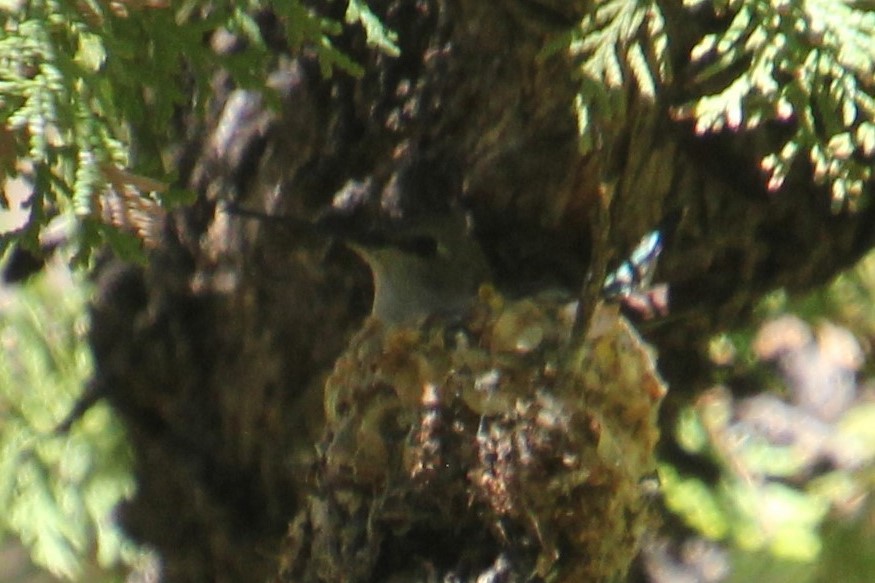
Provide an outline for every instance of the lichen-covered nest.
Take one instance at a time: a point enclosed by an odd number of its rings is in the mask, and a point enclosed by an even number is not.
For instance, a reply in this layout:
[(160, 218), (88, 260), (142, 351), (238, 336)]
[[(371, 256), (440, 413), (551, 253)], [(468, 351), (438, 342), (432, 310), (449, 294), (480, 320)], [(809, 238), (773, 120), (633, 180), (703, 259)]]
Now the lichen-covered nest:
[(313, 490), (304, 509), (291, 526), (284, 551), (282, 578), (287, 581), (456, 581), (548, 579), (552, 581), (604, 581), (624, 572), (651, 518), (647, 490), (655, 471), (653, 452), (658, 436), (655, 417), (666, 388), (654, 368), (652, 353), (613, 305), (598, 307), (584, 341), (571, 338), (577, 304), (560, 295), (549, 293), (513, 302), (484, 287), (476, 304), (465, 315), (433, 316), (416, 326), (387, 328), (372, 318), (353, 339), (325, 384), (324, 402), (327, 427), (313, 471)]

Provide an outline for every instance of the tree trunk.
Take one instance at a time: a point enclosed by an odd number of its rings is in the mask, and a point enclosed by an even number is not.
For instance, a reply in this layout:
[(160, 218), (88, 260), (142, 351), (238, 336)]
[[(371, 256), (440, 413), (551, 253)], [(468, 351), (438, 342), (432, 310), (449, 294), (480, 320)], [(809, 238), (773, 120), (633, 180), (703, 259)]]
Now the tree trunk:
[[(397, 0), (369, 3), (399, 37), (400, 58), (367, 49), (363, 33), (348, 32), (337, 44), (366, 68), (361, 80), (339, 73), (324, 79), (310, 55), (282, 58), (268, 83), (281, 94), (282, 107), (272, 110), (257, 93), (234, 88), (220, 72), (215, 79), (211, 120), (188, 119), (190, 140), (179, 159), (180, 175), (199, 194), (195, 205), (170, 217), (163, 241), (144, 268), (111, 261), (101, 267), (92, 330), (97, 382), (127, 425), (136, 457), (138, 492), (122, 511), (126, 530), (161, 553), (167, 581), (365, 581), (526, 580), (532, 574), (564, 581), (606, 581), (625, 572), (650, 521), (644, 482), (653, 467), (655, 415), (664, 387), (652, 364), (651, 352), (617, 311), (602, 305), (598, 295), (607, 270), (665, 217), (676, 217), (656, 278), (672, 285), (672, 314), (644, 326), (675, 392), (692, 386), (699, 339), (740, 319), (760, 295), (780, 285), (798, 290), (824, 281), (871, 246), (872, 210), (833, 216), (826, 192), (809, 184), (806, 168), (798, 168), (780, 194), (767, 194), (757, 168), (768, 135), (732, 135), (704, 140), (666, 114), (668, 102), (649, 103), (628, 90), (629, 110), (623, 121), (605, 129), (601, 146), (587, 157), (579, 154), (573, 104), (576, 88), (574, 63), (566, 54), (543, 52), (553, 35), (548, 24), (577, 17), (545, 0)], [(435, 316), (399, 330), (368, 318), (373, 291), (370, 271), (354, 252), (337, 242), (345, 232), (379, 229), (387, 217), (432, 217), (466, 208), (494, 278), (463, 315)], [(683, 86), (684, 62), (698, 23), (665, 0), (673, 36), (678, 88)], [(320, 221), (332, 206), (353, 215), (330, 236), (304, 226)], [(289, 221), (251, 220), (227, 211), (228, 202)], [(577, 329), (568, 303), (579, 295)], [(323, 14), (343, 3), (323, 2)]]

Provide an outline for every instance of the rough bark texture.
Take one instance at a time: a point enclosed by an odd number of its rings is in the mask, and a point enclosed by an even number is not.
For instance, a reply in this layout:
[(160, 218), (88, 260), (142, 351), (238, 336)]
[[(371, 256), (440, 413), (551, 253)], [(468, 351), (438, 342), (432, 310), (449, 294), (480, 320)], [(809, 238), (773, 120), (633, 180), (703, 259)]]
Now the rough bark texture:
[[(311, 222), (341, 196), (355, 211), (355, 227), (378, 225), (388, 215), (423, 216), (463, 207), (471, 210), (478, 239), (489, 259), (496, 285), (506, 296), (536, 298), (543, 289), (584, 290), (580, 311), (593, 315), (604, 271), (665, 216), (679, 215), (656, 277), (672, 288), (672, 315), (647, 326), (648, 335), (661, 349), (660, 364), (677, 391), (690, 386), (698, 339), (720, 327), (735, 324), (760, 294), (781, 285), (798, 290), (824, 281), (871, 246), (872, 210), (832, 216), (826, 193), (809, 185), (807, 168), (798, 168), (781, 194), (767, 195), (755, 167), (768, 135), (693, 139), (689, 127), (671, 122), (663, 103), (634, 102), (623, 124), (606, 130), (602, 147), (586, 158), (577, 154), (573, 63), (561, 53), (544, 57), (541, 50), (549, 39), (532, 0), (397, 0), (370, 4), (399, 35), (401, 58), (386, 57), (366, 48), (362, 34), (350, 33), (339, 42), (368, 72), (359, 80), (340, 74), (325, 80), (307, 55), (283, 59), (269, 82), (282, 96), (282, 109), (272, 112), (254, 92), (236, 90), (218, 73), (211, 120), (190, 120), (190, 141), (180, 159), (181, 175), (200, 194), (196, 205), (169, 218), (164, 240), (144, 268), (110, 262), (101, 269), (92, 332), (98, 382), (124, 420), (136, 452), (139, 491), (122, 513), (126, 529), (161, 552), (168, 581), (257, 581), (281, 576), (290, 581), (438, 580), (448, 574), (522, 580), (533, 572), (596, 581), (624, 571), (638, 539), (623, 547), (625, 559), (601, 569), (595, 555), (578, 550), (619, 526), (607, 520), (587, 532), (550, 514), (517, 476), (524, 470), (540, 485), (568, 471), (556, 500), (603, 496), (602, 513), (629, 514), (642, 501), (613, 496), (639, 475), (593, 478), (596, 462), (584, 468), (557, 462), (568, 443), (603, 454), (611, 417), (599, 404), (595, 380), (581, 381), (592, 407), (558, 421), (579, 427), (560, 447), (535, 395), (488, 411), (447, 396), (403, 398), (393, 382), (390, 423), (397, 435), (379, 464), (395, 464), (370, 475), (354, 451), (376, 453), (362, 445), (343, 454), (337, 435), (352, 422), (365, 426), (387, 410), (368, 391), (364, 402), (333, 410), (326, 405), (327, 380), (341, 354), (360, 345), (371, 294), (370, 270), (347, 248), (309, 230), (244, 219), (221, 210), (226, 201)], [(461, 428), (443, 437), (457, 464), (455, 473), (419, 487), (413, 478), (408, 440), (431, 427), (428, 415), (439, 409)], [(682, 88), (684, 57), (698, 25), (673, 2), (665, 1)], [(483, 345), (503, 309), (481, 298), (487, 316), (463, 322), (459, 328)], [(515, 435), (544, 455), (535, 473), (517, 449), (502, 459), (501, 444)], [(438, 321), (413, 334), (428, 339), (456, 324)], [(483, 493), (498, 486), (512, 490), (507, 507)], [(593, 349), (592, 337), (580, 337), (569, 354)], [(338, 573), (324, 563), (333, 551), (346, 570)], [(487, 440), (496, 450), (487, 469), (482, 455)], [(652, 444), (645, 442), (641, 468), (652, 462)], [(647, 362), (646, 349), (631, 347), (637, 362)], [(423, 499), (445, 495), (443, 502), (424, 508)], [(554, 308), (536, 301), (539, 318)], [(382, 425), (377, 442), (394, 433)], [(549, 19), (572, 16), (554, 8)], [(550, 443), (547, 454), (531, 444)], [(594, 512), (582, 502), (579, 516)]]

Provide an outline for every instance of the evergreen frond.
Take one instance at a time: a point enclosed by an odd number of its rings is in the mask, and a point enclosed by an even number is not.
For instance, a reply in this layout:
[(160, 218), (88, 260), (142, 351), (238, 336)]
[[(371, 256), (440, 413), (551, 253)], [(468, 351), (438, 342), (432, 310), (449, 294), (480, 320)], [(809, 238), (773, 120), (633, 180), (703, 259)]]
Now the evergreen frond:
[[(871, 164), (875, 137), (872, 132), (875, 110), (875, 9), (852, 0), (736, 0), (715, 5), (716, 12), (734, 11), (725, 30), (707, 35), (693, 48), (690, 58), (699, 69), (693, 83), (707, 93), (674, 109), (676, 118), (694, 120), (696, 133), (757, 128), (768, 120), (789, 124), (794, 128), (793, 134), (781, 148), (763, 159), (760, 166), (768, 176), (767, 186), (771, 191), (780, 189), (793, 163), (800, 154), (811, 161), (815, 181), (830, 185), (834, 209), (856, 205), (865, 185), (872, 176)], [(688, 7), (698, 7), (703, 3), (698, 0), (687, 0)], [(706, 89), (717, 85), (717, 91)]]
[(28, 282), (12, 296), (5, 298), (0, 313), (0, 413), (0, 536), (10, 532), (29, 548), (33, 561), (59, 576), (75, 579), (91, 553), (96, 551), (98, 562), (105, 568), (135, 559), (130, 544), (112, 522), (112, 509), (134, 489), (126, 441), (106, 406), (97, 405), (68, 432), (60, 436), (52, 433), (71, 410), (91, 373), (91, 356), (84, 338), (87, 327), (85, 312), (87, 288), (64, 267), (55, 265)]
[(581, 84), (576, 105), (582, 150), (587, 151), (594, 146), (599, 132), (592, 124), (596, 119), (601, 125), (620, 121), (625, 111), (625, 98), (621, 90), (631, 83), (646, 99), (655, 99), (658, 87), (668, 81), (671, 75), (667, 53), (667, 39), (663, 15), (657, 3), (651, 0), (606, 0), (597, 4), (593, 12), (586, 16), (574, 33), (569, 47), (572, 55), (578, 59)]
[[(0, 129), (13, 147), (2, 159), (3, 174), (26, 173), (36, 185), (29, 222), (22, 232), (38, 232), (57, 214), (70, 213), (77, 225), (81, 257), (87, 258), (98, 245), (122, 241), (129, 248), (130, 239), (110, 232), (126, 226), (111, 222), (99, 229), (88, 227), (89, 222), (105, 220), (106, 197), (141, 197), (145, 203), (127, 205), (161, 212), (184, 197), (167, 195), (171, 172), (162, 161), (167, 146), (182, 137), (167, 134), (178, 126), (174, 118), (186, 110), (205, 111), (211, 91), (209, 83), (218, 69), (226, 69), (238, 87), (264, 90), (267, 76), (278, 56), (269, 50), (253, 14), (266, 8), (263, 2), (165, 3), (111, 3), (75, 0), (36, 0), (0, 9)], [(269, 3), (285, 30), (289, 50), (295, 52), (306, 48), (315, 52), (326, 76), (338, 70), (358, 76), (362, 68), (331, 44), (331, 37), (341, 32), (342, 24), (314, 13), (298, 0)], [(394, 38), (362, 0), (350, 0), (346, 18), (363, 24), (370, 43), (391, 54), (397, 54)], [(203, 40), (216, 30), (225, 30), (244, 41), (242, 50), (216, 51)], [(145, 189), (142, 179), (124, 184), (120, 193), (119, 184), (107, 172), (132, 176), (151, 176), (153, 189)], [(148, 245), (141, 229), (127, 229)]]
[(397, 45), (397, 34), (392, 31), (387, 29), (363, 0), (349, 0), (348, 6), (345, 16), (345, 21), (349, 24), (357, 22), (361, 24), (365, 31), (368, 44), (376, 47), (388, 55), (393, 56), (397, 56), (401, 53)]

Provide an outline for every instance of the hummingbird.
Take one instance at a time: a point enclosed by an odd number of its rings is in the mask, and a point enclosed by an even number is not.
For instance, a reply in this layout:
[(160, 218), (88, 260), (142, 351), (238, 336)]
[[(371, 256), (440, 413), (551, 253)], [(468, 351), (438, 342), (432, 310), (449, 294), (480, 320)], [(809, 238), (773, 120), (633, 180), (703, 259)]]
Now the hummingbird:
[(372, 242), (350, 240), (345, 243), (369, 265), (373, 276), (374, 294), (372, 316), (388, 324), (404, 324), (434, 313), (450, 313), (464, 308), (466, 303), (475, 297), (480, 286), (490, 280), (487, 261), (464, 216), (457, 213), (425, 219), (403, 227), (386, 241)]
[(247, 218), (266, 219), (338, 239), (368, 265), (372, 274), (374, 293), (371, 315), (387, 325), (409, 324), (435, 313), (450, 313), (461, 309), (475, 297), (480, 286), (491, 279), (487, 260), (474, 234), (468, 217), (459, 209), (411, 219), (404, 218), (381, 225), (376, 229), (361, 231), (329, 215), (311, 222), (298, 218), (264, 214), (234, 205), (227, 205), (229, 213)]

